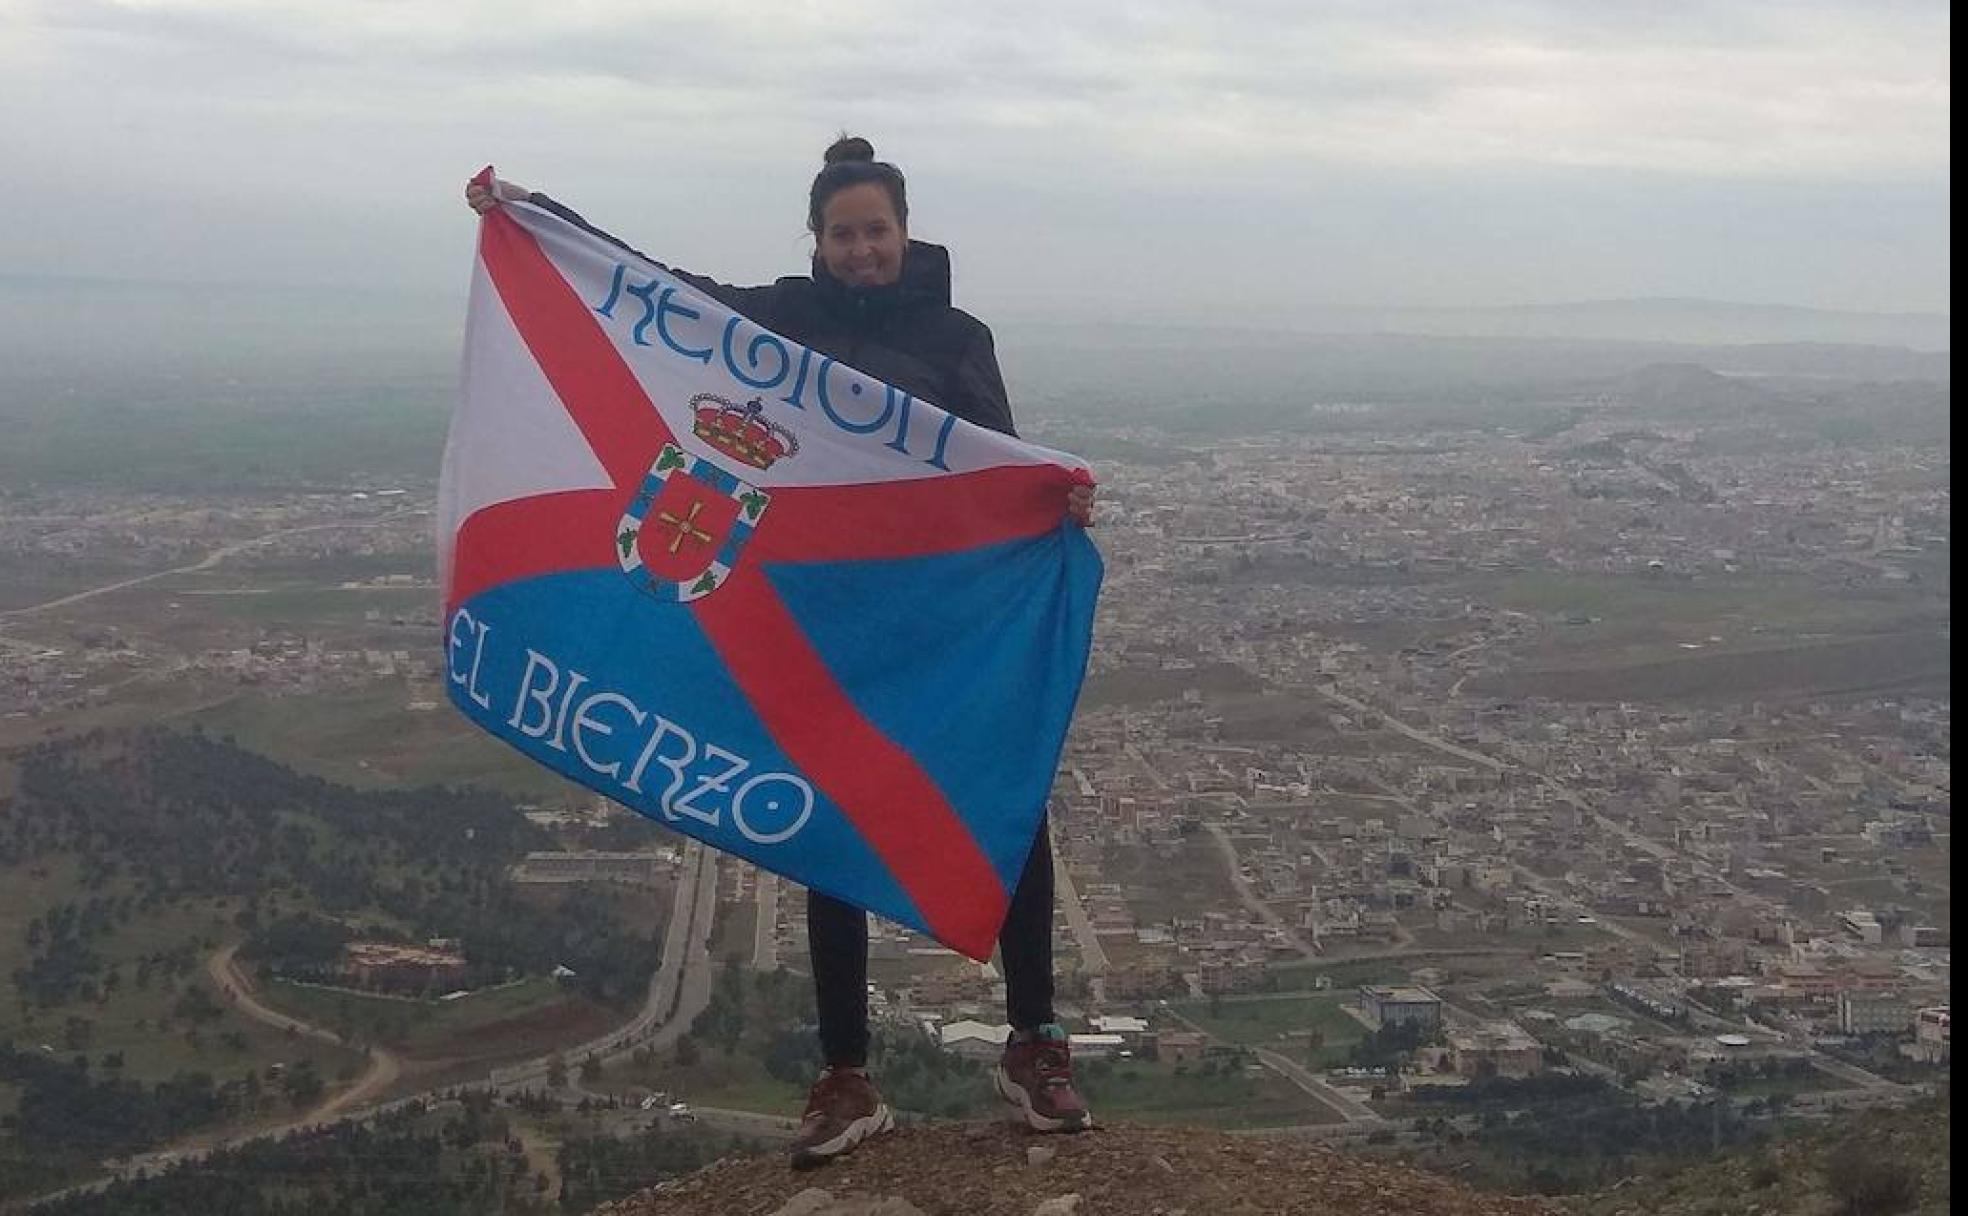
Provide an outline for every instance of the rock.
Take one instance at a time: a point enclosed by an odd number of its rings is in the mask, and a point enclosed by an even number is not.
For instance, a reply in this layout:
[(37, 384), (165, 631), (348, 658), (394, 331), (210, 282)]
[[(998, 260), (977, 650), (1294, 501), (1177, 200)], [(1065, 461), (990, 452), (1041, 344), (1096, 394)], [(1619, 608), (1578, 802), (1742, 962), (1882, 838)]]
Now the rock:
[(817, 1188), (807, 1188), (794, 1195), (771, 1216), (823, 1216), (834, 1204), (833, 1196), (827, 1191)]
[(1043, 1146), (1032, 1146), (1027, 1148), (1026, 1153), (1028, 1164), (1035, 1167), (1043, 1166), (1053, 1160), (1057, 1153), (1055, 1148)]
[(1053, 1198), (1042, 1201), (1033, 1209), (1032, 1216), (1075, 1216), (1081, 1200), (1080, 1194), (1073, 1193)]
[(907, 1200), (897, 1197), (844, 1196), (837, 1199), (823, 1189), (809, 1188), (796, 1194), (770, 1216), (924, 1216), (920, 1209)]

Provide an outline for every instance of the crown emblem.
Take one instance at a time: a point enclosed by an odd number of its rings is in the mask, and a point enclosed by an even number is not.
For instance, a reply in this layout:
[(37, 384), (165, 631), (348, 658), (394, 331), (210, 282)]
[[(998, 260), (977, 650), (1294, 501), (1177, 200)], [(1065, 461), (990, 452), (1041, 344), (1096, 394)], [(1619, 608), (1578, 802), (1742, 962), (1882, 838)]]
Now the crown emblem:
[(695, 416), (693, 431), (696, 436), (715, 449), (755, 469), (765, 470), (782, 457), (796, 454), (799, 449), (798, 440), (785, 428), (762, 418), (763, 402), (755, 397), (741, 407), (718, 395), (703, 393), (691, 398), (690, 404)]

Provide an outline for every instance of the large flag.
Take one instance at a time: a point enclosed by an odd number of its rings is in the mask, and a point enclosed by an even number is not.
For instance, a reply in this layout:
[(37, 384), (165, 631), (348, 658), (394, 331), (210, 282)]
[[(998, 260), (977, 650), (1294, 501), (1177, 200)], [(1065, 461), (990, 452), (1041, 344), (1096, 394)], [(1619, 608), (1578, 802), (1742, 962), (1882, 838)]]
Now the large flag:
[(535, 207), (515, 202), (484, 216), (470, 294), (462, 394), (444, 458), (439, 520), (450, 700), (476, 724), (549, 768), (714, 847), (930, 934), (976, 959), (987, 958), (1036, 833), (1088, 658), (1101, 559), (1081, 529), (1064, 520), (1068, 489), (1089, 480), (1083, 461), (972, 425), (746, 320), (668, 272)]

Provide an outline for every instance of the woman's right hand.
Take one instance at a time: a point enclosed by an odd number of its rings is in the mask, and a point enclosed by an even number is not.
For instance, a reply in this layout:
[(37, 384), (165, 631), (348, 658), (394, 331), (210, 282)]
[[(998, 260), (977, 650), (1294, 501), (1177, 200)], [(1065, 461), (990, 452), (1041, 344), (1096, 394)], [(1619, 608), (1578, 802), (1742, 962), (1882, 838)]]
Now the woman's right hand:
[(489, 189), (475, 181), (468, 183), (465, 192), (465, 200), (468, 206), (479, 215), (485, 215), (503, 203), (511, 201), (526, 201), (532, 192), (520, 185), (493, 178)]

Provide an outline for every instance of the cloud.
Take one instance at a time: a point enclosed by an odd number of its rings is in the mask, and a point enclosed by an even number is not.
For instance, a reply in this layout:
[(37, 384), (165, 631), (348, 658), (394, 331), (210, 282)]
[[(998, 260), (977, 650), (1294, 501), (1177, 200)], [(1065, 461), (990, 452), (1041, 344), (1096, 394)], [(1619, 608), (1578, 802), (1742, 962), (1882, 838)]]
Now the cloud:
[[(1562, 215), (1612, 184), (1660, 199), (1693, 182), (1709, 193), (1671, 203), (1695, 224), (1732, 191), (1751, 189), (1766, 220), (1804, 249), (1814, 201), (1863, 206), (1868, 187), (1896, 192), (1881, 212), (1912, 219), (1910, 234), (1850, 244), (1835, 281), (1849, 287), (1868, 248), (1915, 308), (1942, 302), (1946, 240), (1951, 84), (1949, 7), (1933, 2), (1665, 2), (1277, 0), (947, 3), (865, 0), (734, 5), (615, 0), (0, 0), (0, 155), (31, 183), (15, 195), (34, 209), (35, 239), (0, 236), (0, 267), (88, 256), (87, 227), (121, 224), (159, 244), (192, 242), (184, 261), (209, 260), (216, 245), (194, 221), (276, 215), (335, 264), (359, 237), (355, 227), (386, 198), (429, 200), (399, 212), (405, 225), (433, 232), (474, 156), (550, 181), (605, 215), (646, 213), (661, 200), (716, 198), (721, 214), (705, 217), (667, 206), (679, 235), (748, 270), (784, 264), (819, 150), (840, 126), (864, 131), (900, 162), (954, 231), (983, 234), (1034, 208), (1053, 231), (1012, 236), (1070, 268), (1098, 260), (1084, 251), (1150, 232), (1161, 247), (1202, 259), (1217, 238), (1177, 228), (1198, 207), (1235, 214), (1238, 227), (1308, 239), (1296, 219), (1315, 208), (1349, 241), (1412, 240), (1436, 262), (1473, 229), (1507, 230), (1508, 217), (1453, 214), (1470, 197)], [(1796, 267), (1772, 265), (1759, 282), (1793, 284)], [(1491, 251), (1460, 251), (1498, 283)], [(439, 256), (406, 237), (406, 266)], [(788, 235), (764, 250), (743, 231)], [(1393, 213), (1408, 216), (1399, 234), (1377, 229)]]
[(1949, 12), (1942, 4), (1318, 5), (1242, 0), (1221, 3), (920, 5), (874, 1), (721, 7), (697, 3), (406, 3), (372, 0), (46, 0), (13, 21), (76, 69), (113, 64), (123, 88), (177, 88), (191, 69), (214, 106), (254, 106), (271, 80), (288, 80), (306, 112), (311, 90), (365, 93), (378, 109), (403, 111), (403, 99), (488, 105), (541, 104), (571, 116), (639, 110), (717, 127), (819, 108), (887, 112), (902, 105), (954, 134), (1006, 148), (1034, 130), (1052, 129), (1079, 155), (1143, 162), (1177, 155), (1231, 165), (1275, 158), (1376, 166), (1582, 165), (1720, 174), (1845, 174), (1926, 171), (1948, 164)]

